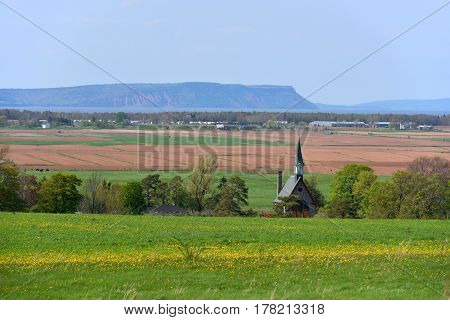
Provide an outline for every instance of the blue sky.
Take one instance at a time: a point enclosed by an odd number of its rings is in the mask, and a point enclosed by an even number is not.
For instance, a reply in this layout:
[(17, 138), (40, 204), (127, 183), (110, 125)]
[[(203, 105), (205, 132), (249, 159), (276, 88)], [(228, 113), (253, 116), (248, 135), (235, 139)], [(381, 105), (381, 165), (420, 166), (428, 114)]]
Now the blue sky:
[[(414, 1), (396, 0), (336, 1), (328, 0), (228, 1), (134, 0), (59, 1), (2, 0), (124, 81), (132, 83), (162, 83), (200, 81), (227, 83), (292, 85), (301, 95), (306, 95), (359, 59), (387, 41), (445, 2), (441, 0)], [(450, 5), (386, 48), (310, 98), (314, 102), (350, 104), (374, 100), (412, 98), (450, 98)], [(115, 83), (112, 79), (0, 5), (0, 88), (22, 88), (53, 87), (105, 83)]]

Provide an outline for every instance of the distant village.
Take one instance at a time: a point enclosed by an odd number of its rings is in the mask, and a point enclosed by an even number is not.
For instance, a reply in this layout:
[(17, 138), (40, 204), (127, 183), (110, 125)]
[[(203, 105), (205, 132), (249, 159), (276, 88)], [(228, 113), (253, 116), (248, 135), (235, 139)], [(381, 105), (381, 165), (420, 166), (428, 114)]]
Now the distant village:
[(186, 129), (199, 128), (213, 130), (293, 129), (300, 127), (307, 127), (317, 130), (328, 130), (334, 128), (372, 128), (398, 130), (416, 130), (429, 131), (441, 126), (450, 127), (450, 115), (444, 115), (360, 114), (305, 113), (288, 113), (282, 114), (262, 112), (193, 112), (163, 113), (86, 113), (40, 112), (22, 111), (3, 109), (0, 113), (0, 127), (33, 128), (49, 129), (54, 128), (84, 128), (107, 129), (141, 127), (147, 129)]
[(337, 122), (333, 121), (314, 121), (309, 123), (309, 126), (316, 127), (338, 127), (367, 128), (381, 128), (401, 130), (433, 130), (433, 125), (421, 124), (417, 125), (412, 122), (374, 122), (370, 123), (360, 122), (353, 122), (341, 121)]
[[(357, 121), (353, 122), (343, 121), (313, 121), (309, 123), (309, 127), (336, 128), (380, 128), (400, 130), (420, 130), (429, 131), (433, 130), (433, 125), (419, 124), (417, 125), (411, 122), (398, 123), (396, 122), (378, 122), (368, 123)], [(171, 121), (169, 125), (207, 126), (217, 130), (224, 130), (236, 128), (246, 130), (246, 125), (240, 125), (239, 122), (230, 123), (222, 121), (218, 122), (212, 121), (190, 121), (186, 123), (183, 121)], [(271, 124), (266, 123), (265, 127), (272, 129), (283, 129), (288, 128), (289, 122), (287, 121), (275, 121)], [(132, 120), (127, 123), (131, 126), (150, 126), (155, 125), (151, 121), (149, 122), (137, 120)], [(86, 122), (91, 124), (92, 120), (86, 120), (76, 119), (72, 121), (74, 127), (81, 127), (86, 126)], [(38, 120), (42, 129), (49, 129), (52, 127), (50, 122), (47, 120)], [(106, 120), (107, 123), (113, 126), (118, 123), (113, 120)]]
[[(309, 127), (338, 128), (380, 128), (402, 130), (419, 130), (430, 131), (434, 129), (432, 125), (421, 124), (417, 125), (411, 122), (400, 123), (390, 122), (375, 122), (371, 123), (359, 122), (353, 122), (341, 121), (337, 122), (333, 121), (314, 121), (309, 123)], [(209, 126), (217, 130), (225, 130), (238, 127), (238, 129), (246, 129), (246, 127), (241, 125), (237, 122), (233, 123), (208, 121), (192, 121), (185, 123), (182, 121), (170, 122), (171, 125)], [(283, 129), (288, 127), (289, 121), (275, 121), (275, 126), (266, 126), (271, 129)], [(133, 120), (128, 122), (130, 126), (149, 126), (153, 125), (153, 122), (148, 122), (136, 120)], [(91, 123), (91, 120), (73, 120), (73, 127), (77, 127), (79, 128), (85, 126), (86, 122)], [(50, 129), (52, 126), (48, 120), (38, 120), (42, 129)], [(107, 124), (115, 125), (117, 121), (111, 120), (107, 120)]]

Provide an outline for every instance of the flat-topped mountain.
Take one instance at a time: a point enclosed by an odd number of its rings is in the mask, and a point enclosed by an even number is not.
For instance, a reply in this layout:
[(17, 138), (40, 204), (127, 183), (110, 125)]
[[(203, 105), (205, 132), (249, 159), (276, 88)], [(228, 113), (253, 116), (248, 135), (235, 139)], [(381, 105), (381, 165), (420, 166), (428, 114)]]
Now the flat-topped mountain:
[(68, 107), (72, 108), (81, 107), (144, 107), (154, 107), (154, 104), (163, 107), (190, 108), (231, 108), (241, 111), (248, 109), (261, 110), (265, 108), (286, 108), (297, 102), (301, 101), (292, 112), (301, 109), (316, 110), (316, 105), (302, 98), (291, 86), (226, 84), (191, 82), (188, 83), (164, 84), (128, 84), (128, 86), (119, 84), (89, 85), (85, 86), (39, 89), (0, 89), (0, 107), (4, 108), (13, 107)]

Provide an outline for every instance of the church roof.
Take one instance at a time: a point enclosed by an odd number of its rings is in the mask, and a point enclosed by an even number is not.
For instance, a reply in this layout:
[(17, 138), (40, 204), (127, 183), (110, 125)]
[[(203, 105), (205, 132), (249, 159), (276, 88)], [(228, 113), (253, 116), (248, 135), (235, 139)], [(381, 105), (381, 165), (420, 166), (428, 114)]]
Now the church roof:
[(278, 195), (278, 197), (285, 197), (291, 195), (295, 188), (297, 184), (297, 181), (295, 176), (290, 176), (289, 178)]
[(286, 197), (291, 195), (300, 183), (301, 184), (302, 184), (304, 188), (311, 198), (312, 198), (311, 194), (308, 188), (302, 179), (296, 179), (295, 175), (291, 176), (290, 176), (274, 201), (275, 202), (280, 202), (279, 197)]

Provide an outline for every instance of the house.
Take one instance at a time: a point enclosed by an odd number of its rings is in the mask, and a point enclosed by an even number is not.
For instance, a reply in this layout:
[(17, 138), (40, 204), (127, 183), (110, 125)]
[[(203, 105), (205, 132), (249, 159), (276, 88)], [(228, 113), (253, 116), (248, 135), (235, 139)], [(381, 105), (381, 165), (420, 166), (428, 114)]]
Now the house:
[(316, 208), (313, 199), (309, 190), (304, 181), (303, 176), (303, 171), (304, 165), (302, 153), (300, 140), (298, 141), (296, 161), (294, 167), (294, 174), (287, 181), (283, 187), (282, 184), (282, 171), (278, 171), (277, 198), (273, 201), (276, 203), (281, 203), (280, 197), (286, 197), (291, 195), (295, 195), (299, 197), (299, 206), (291, 211), (290, 216), (295, 217), (313, 217), (316, 213)]
[(413, 128), (413, 123), (411, 122), (400, 122), (398, 128), (401, 130), (409, 130)]
[(46, 129), (47, 129), (51, 128), (51, 124), (46, 120), (39, 120), (39, 122), (41, 126), (41, 128)]

